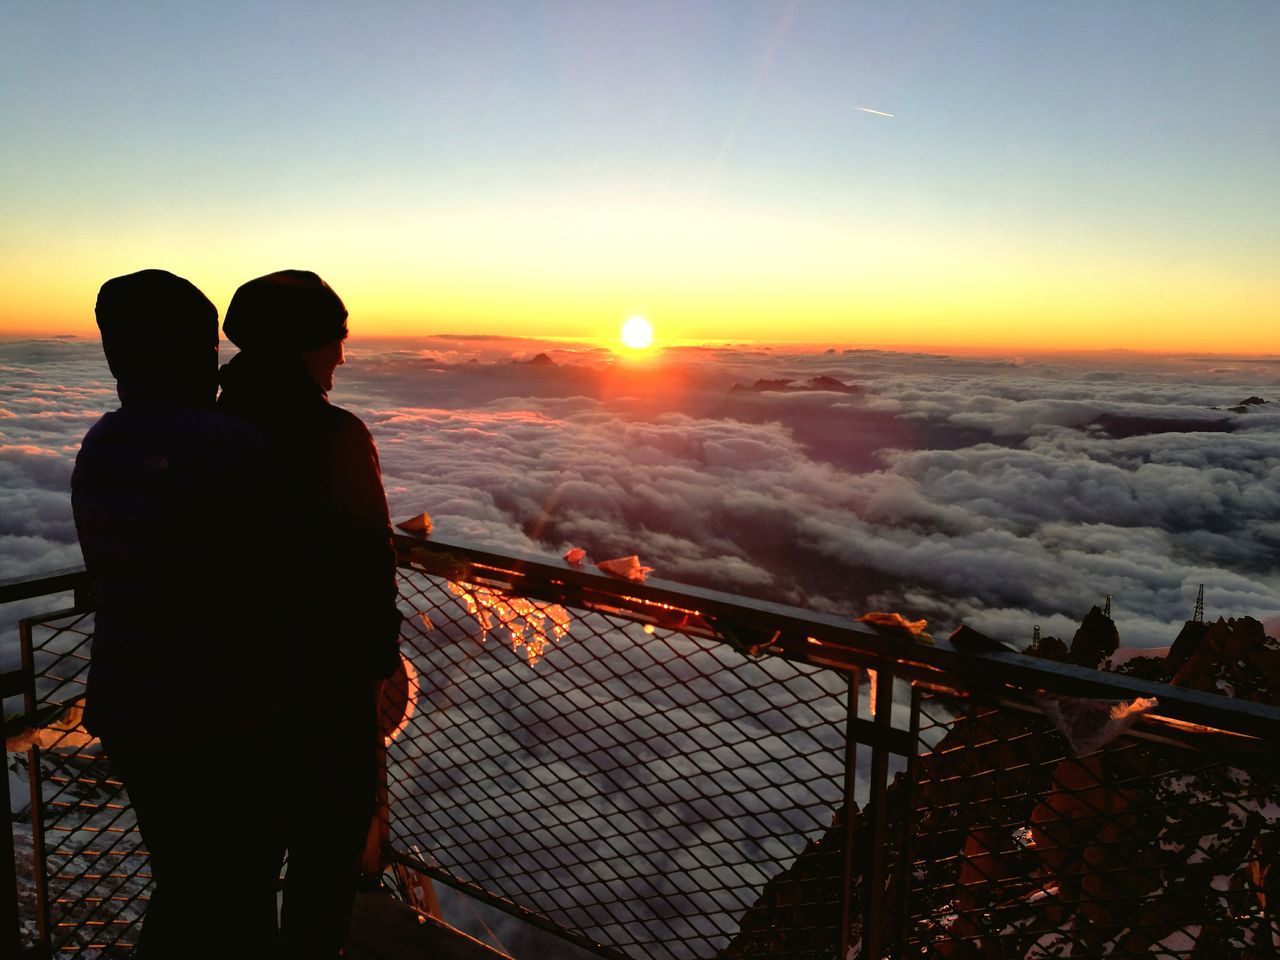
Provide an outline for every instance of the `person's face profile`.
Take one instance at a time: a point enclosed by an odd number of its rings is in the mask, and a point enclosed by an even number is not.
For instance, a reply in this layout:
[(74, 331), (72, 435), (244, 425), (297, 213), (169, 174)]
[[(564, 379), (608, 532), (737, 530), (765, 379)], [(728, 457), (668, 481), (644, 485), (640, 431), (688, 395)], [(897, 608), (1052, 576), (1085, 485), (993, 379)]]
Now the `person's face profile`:
[(335, 370), (339, 366), (345, 363), (344, 341), (340, 339), (313, 349), (303, 351), (304, 364), (312, 380), (326, 393), (332, 390)]

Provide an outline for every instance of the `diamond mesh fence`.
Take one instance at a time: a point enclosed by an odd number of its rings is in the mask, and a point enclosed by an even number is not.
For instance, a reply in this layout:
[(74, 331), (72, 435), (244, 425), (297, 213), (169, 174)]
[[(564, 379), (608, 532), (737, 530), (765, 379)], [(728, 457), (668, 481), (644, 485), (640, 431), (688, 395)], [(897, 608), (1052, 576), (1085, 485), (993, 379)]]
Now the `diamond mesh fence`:
[(152, 886), (147, 856), (122, 784), (114, 778), (95, 738), (90, 738), (75, 721), (84, 693), (93, 629), (93, 613), (75, 613), (26, 622), (25, 627), (37, 709), (70, 704), (70, 712), (59, 722), (46, 727), (44, 747), (27, 753), (28, 774), (33, 773), (41, 803), (33, 818), (34, 856), (43, 858), (43, 918), (50, 948), (57, 955), (80, 955), (94, 949), (101, 958), (127, 957), (134, 946)]
[(1275, 958), (1280, 938), (1276, 912), (1280, 875), (1276, 868), (1280, 822), (1280, 779), (1242, 762), (1223, 759), (1219, 751), (1124, 735), (1101, 749), (1077, 757), (1055, 727), (1042, 715), (924, 695), (918, 697), (921, 753), (915, 765), (910, 867), (909, 956), (947, 957)]
[[(401, 566), (402, 647), (418, 695), (387, 749), (386, 827), (392, 857), (608, 958), (835, 958), (927, 957), (1038, 960), (1051, 957), (1276, 958), (1280, 953), (1280, 778), (1274, 753), (1258, 738), (1153, 718), (1087, 750), (1061, 726), (1064, 698), (1051, 710), (1038, 688), (1066, 681), (1030, 660), (1035, 682), (1014, 683), (990, 661), (962, 677), (955, 657), (918, 644), (879, 647), (857, 632), (816, 643), (805, 635), (803, 611), (780, 610), (796, 637), (759, 629), (760, 613), (723, 596), (716, 616), (638, 600), (623, 580), (565, 584), (546, 569), (523, 578), (475, 576), (464, 561), (446, 573)], [(127, 956), (151, 892), (147, 858), (123, 789), (71, 712), (43, 733), (43, 746), (27, 755), (39, 799), (33, 818), (44, 927), (55, 955)], [(34, 711), (75, 702), (83, 695), (93, 614), (76, 611), (24, 622)]]
[[(769, 895), (787, 908), (787, 942), (753, 950), (739, 930), (767, 886), (829, 827), (844, 795), (848, 678), (834, 671), (775, 658), (754, 659), (725, 644), (595, 611), (513, 599), (417, 572), (402, 576), (402, 595), (412, 609), (405, 647), (419, 676), (420, 700), (407, 728), (388, 750), (391, 841), (399, 850), (414, 851), (466, 889), (477, 890), (613, 952), (636, 957), (790, 956), (833, 956), (839, 939), (841, 857), (830, 857), (814, 875), (779, 880)], [(550, 645), (531, 663), (544, 637)]]

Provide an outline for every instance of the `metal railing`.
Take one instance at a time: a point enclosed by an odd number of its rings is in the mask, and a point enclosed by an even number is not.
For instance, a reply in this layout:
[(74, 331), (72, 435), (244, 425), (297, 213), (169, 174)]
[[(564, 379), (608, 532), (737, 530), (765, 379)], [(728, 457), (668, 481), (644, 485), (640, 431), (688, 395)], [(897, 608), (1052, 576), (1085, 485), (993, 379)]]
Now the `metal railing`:
[[(454, 544), (397, 537), (401, 560), (402, 651), (416, 674), (417, 703), (387, 750), (384, 855), (607, 958), (830, 957), (1277, 956), (1280, 885), (1280, 773), (1268, 745), (1280, 732), (1280, 709), (1014, 654), (970, 632), (935, 642), (803, 610), (660, 582), (632, 583), (545, 559), (491, 553)], [(124, 952), (147, 897), (146, 865), (129, 813), (94, 746), (52, 745), (28, 753), (42, 944), (57, 954), (93, 945)], [(23, 628), (28, 713), (71, 695), (82, 678), (91, 623), (83, 596), (73, 611), (28, 620)], [(1156, 697), (1160, 704), (1105, 748), (1078, 758), (1044, 713), (1045, 703)]]
[[(35, 723), (42, 727), (40, 739), (23, 753), (7, 755), (10, 764), (24, 770), (29, 784), (29, 874), (24, 885), (34, 892), (37, 931), (35, 953), (74, 953), (93, 948), (104, 958), (128, 955), (150, 895), (149, 861), (122, 785), (112, 774), (95, 738), (91, 738), (76, 724), (79, 703), (83, 697), (93, 629), (93, 603), (84, 571), (64, 572), (26, 583), (0, 585), (0, 603), (44, 597), (70, 600), (63, 608), (21, 619), (18, 624), (22, 666), (8, 692), (22, 696), (23, 713), (14, 719), (14, 729)], [(4, 936), (11, 939), (13, 927), (5, 926)], [(12, 843), (14, 832), (4, 831)]]

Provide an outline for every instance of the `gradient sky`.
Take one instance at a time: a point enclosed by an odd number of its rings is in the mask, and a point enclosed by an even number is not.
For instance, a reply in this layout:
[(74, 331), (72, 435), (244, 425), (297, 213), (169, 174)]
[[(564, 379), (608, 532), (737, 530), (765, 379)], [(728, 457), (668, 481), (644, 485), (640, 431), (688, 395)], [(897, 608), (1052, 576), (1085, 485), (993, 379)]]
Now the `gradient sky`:
[(222, 308), (240, 281), (282, 267), (315, 268), (347, 299), (355, 334), (476, 333), (612, 338), (625, 317), (645, 313), (662, 339), (725, 338), (982, 347), (1280, 352), (1280, 5), (1273, 2), (1043, 3), (664, 2), (286, 3), (123, 3), (5, 1), (0, 17), (0, 332), (92, 332), (92, 299), (106, 277), (158, 265), (192, 278)]

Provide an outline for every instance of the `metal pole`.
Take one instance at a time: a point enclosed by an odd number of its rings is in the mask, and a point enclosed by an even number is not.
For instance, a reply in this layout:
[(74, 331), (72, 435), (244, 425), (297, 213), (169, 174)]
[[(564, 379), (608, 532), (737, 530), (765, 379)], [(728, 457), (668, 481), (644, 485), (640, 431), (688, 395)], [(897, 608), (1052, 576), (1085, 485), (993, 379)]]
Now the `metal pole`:
[[(44, 813), (41, 754), (39, 747), (32, 745), (27, 754), (33, 853), (33, 871), (37, 894), (38, 944), (46, 956), (51, 953), (51, 932), (49, 918), (48, 880), (44, 831)], [(19, 633), (22, 669), (25, 673), (26, 687), (23, 693), (25, 711), (29, 716), (34, 714), (37, 706), (34, 663), (30, 619), (19, 620)]]
[(0, 801), (6, 820), (5, 828), (0, 831), (0, 953), (7, 957), (17, 957), (20, 946), (20, 923), (17, 899), (17, 887), (16, 862), (11, 814), (11, 798), (7, 768), (0, 773)]
[(918, 758), (920, 754), (919, 730), (920, 726), (921, 690), (913, 683), (911, 689), (909, 728), (911, 749), (907, 756), (907, 763), (904, 785), (907, 792), (902, 804), (902, 821), (897, 878), (898, 886), (895, 907), (895, 928), (893, 942), (896, 957), (905, 957), (908, 939), (911, 887), (913, 878), (912, 859), (915, 827), (916, 779), (918, 772)]
[(875, 714), (876, 737), (873, 746), (869, 807), (868, 812), (871, 818), (870, 860), (863, 888), (864, 919), (861, 957), (865, 960), (881, 960), (885, 920), (883, 909), (885, 878), (885, 848), (887, 817), (886, 802), (888, 763), (888, 736), (891, 726), (893, 676), (883, 669), (878, 669), (877, 674)]
[(853, 851), (857, 810), (855, 799), (856, 777), (856, 736), (853, 724), (858, 715), (858, 703), (860, 680), (860, 670), (854, 669), (848, 673), (845, 748), (844, 790), (842, 812), (844, 826), (843, 837), (843, 854), (841, 878), (839, 930), (837, 940), (839, 951), (836, 960), (844, 960), (850, 947), (849, 934), (852, 917), (852, 906), (854, 875)]

